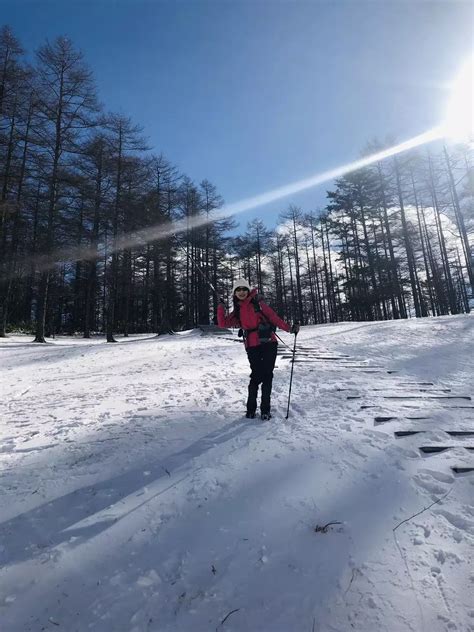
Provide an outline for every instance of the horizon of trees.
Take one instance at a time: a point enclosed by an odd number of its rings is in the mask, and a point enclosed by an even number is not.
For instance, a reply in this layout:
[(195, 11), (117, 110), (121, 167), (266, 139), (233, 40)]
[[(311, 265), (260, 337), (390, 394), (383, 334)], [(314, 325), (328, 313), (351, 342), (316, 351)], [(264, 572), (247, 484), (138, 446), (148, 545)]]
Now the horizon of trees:
[[(278, 226), (271, 232), (259, 218), (248, 223), (246, 231), (236, 237), (228, 234), (237, 227), (234, 218), (216, 219), (215, 212), (223, 206), (223, 200), (209, 179), (196, 184), (161, 154), (154, 154), (148, 147), (142, 128), (125, 115), (106, 112), (99, 104), (91, 70), (68, 38), (60, 37), (38, 49), (33, 67), (25, 61), (23, 48), (9, 27), (0, 29), (0, 338), (10, 331), (34, 332), (36, 342), (44, 342), (46, 337), (60, 333), (105, 334), (111, 343), (116, 333), (167, 332), (213, 322), (219, 294), (229, 298), (233, 280), (245, 275), (284, 318), (306, 324), (356, 320), (360, 321), (468, 313), (473, 285), (474, 171), (470, 146), (428, 148), (406, 153), (339, 178), (328, 192), (326, 208), (307, 213), (292, 204), (280, 214)], [(186, 229), (173, 234), (172, 225), (181, 220)], [(382, 148), (374, 143), (365, 149), (369, 153)]]

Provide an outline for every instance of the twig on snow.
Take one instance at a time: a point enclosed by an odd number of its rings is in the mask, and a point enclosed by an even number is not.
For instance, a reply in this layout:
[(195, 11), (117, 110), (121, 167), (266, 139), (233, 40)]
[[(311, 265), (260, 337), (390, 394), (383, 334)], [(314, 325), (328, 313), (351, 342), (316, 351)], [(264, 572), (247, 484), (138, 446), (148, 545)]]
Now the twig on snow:
[(394, 528), (392, 534), (397, 548), (399, 552), (400, 556), (404, 563), (407, 574), (410, 580), (411, 585), (413, 594), (419, 611), (421, 623), (421, 631), (425, 632), (425, 624), (423, 610), (418, 597), (413, 578), (411, 573), (409, 567), (407, 560), (398, 541), (397, 536)]
[(218, 627), (217, 625), (216, 632), (220, 626), (222, 626), (231, 615), (239, 611), (240, 609), (240, 607), (229, 612), (220, 623)]
[(315, 532), (327, 533), (329, 527), (333, 525), (340, 525), (343, 523), (339, 521), (332, 521), (323, 526), (317, 525), (313, 528)]
[(352, 584), (355, 577), (355, 573), (357, 569), (355, 568), (353, 568), (352, 571), (352, 575), (348, 586), (345, 592), (344, 591), (344, 596), (347, 594)]
[(452, 491), (452, 487), (447, 493), (433, 502), (427, 507), (407, 518), (402, 521), (393, 528), (393, 532), (394, 531), (400, 526), (406, 522), (419, 515), (425, 511), (429, 509), (434, 505), (440, 502), (445, 498), (449, 495), (448, 494)]
[(452, 491), (452, 487), (448, 492), (420, 511), (402, 521), (392, 529), (393, 537), (397, 548), (404, 563), (407, 574), (409, 578), (414, 596), (419, 610), (421, 623), (421, 629), (425, 631), (425, 623), (423, 609), (419, 600), (412, 575), (407, 560), (399, 543), (395, 532), (398, 528), (398, 527), (431, 508), (434, 505), (442, 501)]

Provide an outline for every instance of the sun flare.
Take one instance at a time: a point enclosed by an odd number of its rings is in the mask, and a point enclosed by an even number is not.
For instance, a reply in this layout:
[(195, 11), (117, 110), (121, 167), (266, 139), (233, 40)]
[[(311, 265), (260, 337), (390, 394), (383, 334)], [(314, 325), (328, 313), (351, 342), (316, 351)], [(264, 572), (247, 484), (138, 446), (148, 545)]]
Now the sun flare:
[(452, 84), (450, 97), (443, 126), (445, 136), (456, 141), (468, 140), (474, 138), (474, 53), (464, 64)]

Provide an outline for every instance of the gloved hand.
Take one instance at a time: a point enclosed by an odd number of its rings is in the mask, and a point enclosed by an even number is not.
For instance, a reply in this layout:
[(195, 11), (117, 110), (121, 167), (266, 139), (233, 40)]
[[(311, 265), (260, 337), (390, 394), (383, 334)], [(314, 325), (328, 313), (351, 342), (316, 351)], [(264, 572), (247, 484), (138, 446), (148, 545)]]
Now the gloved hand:
[(295, 335), (299, 332), (300, 328), (300, 326), (298, 323), (294, 323), (291, 328), (290, 333), (295, 334)]
[(221, 295), (218, 299), (218, 303), (224, 305), (225, 307), (226, 303), (225, 299), (222, 296)]

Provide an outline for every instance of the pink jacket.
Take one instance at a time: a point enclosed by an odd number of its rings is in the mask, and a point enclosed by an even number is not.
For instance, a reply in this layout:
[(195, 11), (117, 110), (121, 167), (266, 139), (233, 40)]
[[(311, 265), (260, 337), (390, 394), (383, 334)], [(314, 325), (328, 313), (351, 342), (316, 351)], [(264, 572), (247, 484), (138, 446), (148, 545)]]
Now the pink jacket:
[[(250, 301), (257, 295), (257, 289), (252, 290), (244, 301), (240, 303), (240, 321), (235, 315), (233, 310), (229, 315), (225, 315), (225, 307), (221, 304), (218, 305), (217, 314), (217, 322), (219, 327), (224, 328), (226, 327), (241, 328), (245, 330), (252, 330), (257, 328), (260, 323), (270, 323), (287, 332), (290, 332), (290, 326), (284, 321), (267, 305), (263, 301), (259, 301), (261, 312), (256, 312), (254, 304)], [(248, 335), (245, 341), (246, 348), (258, 346), (260, 342), (257, 331), (251, 331)], [(277, 341), (276, 336), (272, 333), (272, 341)]]

